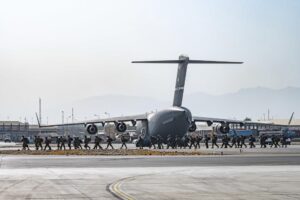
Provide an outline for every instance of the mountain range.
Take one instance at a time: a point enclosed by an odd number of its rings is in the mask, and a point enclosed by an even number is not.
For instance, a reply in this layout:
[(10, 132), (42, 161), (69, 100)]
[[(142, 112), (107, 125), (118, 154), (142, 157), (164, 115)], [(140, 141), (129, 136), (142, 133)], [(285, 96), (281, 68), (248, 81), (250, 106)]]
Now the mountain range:
[[(236, 119), (244, 119), (245, 117), (249, 117), (255, 120), (260, 119), (267, 118), (268, 108), (270, 111), (270, 118), (289, 118), (292, 112), (295, 112), (295, 118), (300, 112), (300, 88), (294, 87), (289, 87), (282, 89), (272, 89), (261, 87), (253, 88), (242, 89), (237, 92), (219, 95), (212, 95), (200, 92), (184, 95), (183, 105), (191, 110), (193, 114), (198, 116), (217, 117)], [(70, 110), (73, 106), (75, 110), (75, 118), (79, 120), (102, 117), (138, 114), (154, 111), (168, 107), (172, 104), (172, 98), (169, 102), (147, 97), (130, 96), (124, 95), (105, 95), (101, 96), (96, 96), (76, 101), (64, 106), (65, 110)], [(58, 116), (59, 109), (52, 109), (46, 112), (49, 117)]]

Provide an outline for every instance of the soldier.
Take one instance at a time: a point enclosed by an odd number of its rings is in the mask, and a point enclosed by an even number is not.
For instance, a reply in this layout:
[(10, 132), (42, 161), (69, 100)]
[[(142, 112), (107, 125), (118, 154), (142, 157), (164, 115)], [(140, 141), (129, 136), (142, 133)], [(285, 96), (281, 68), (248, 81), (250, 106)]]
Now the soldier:
[(60, 137), (57, 137), (56, 140), (57, 146), (57, 150), (61, 149), (60, 148), (60, 144), (61, 140), (60, 142)]
[[(225, 136), (223, 136), (222, 141), (221, 149), (222, 148), (225, 146), (226, 140)], [(227, 146), (226, 147), (227, 149)]]
[(279, 136), (275, 136), (275, 148), (280, 147), (279, 141), (280, 143), (280, 137)]
[(282, 138), (282, 149), (283, 147), (287, 148), (287, 136), (284, 134)]
[(84, 147), (85, 149), (89, 149), (90, 151), (90, 148), (89, 143), (91, 139), (89, 138), (85, 135), (84, 138)]
[(74, 149), (78, 149), (78, 137), (74, 137), (74, 139), (73, 143)]
[(156, 137), (152, 135), (151, 137), (150, 135), (150, 141), (151, 143), (150, 148), (153, 146), (155, 150), (156, 148), (155, 144), (157, 143), (157, 137)]
[(157, 135), (157, 141), (158, 147), (159, 149), (163, 149), (164, 148), (163, 145), (163, 138), (159, 135)]
[(233, 136), (232, 140), (231, 149), (234, 145), (236, 149), (237, 147), (237, 137), (235, 136)]
[(183, 142), (184, 144), (183, 145), (184, 149), (187, 149), (185, 148), (189, 146), (190, 139), (187, 135), (184, 135)]
[(260, 142), (261, 148), (266, 148), (266, 140), (267, 138), (263, 133), (260, 138)]
[[(126, 135), (124, 134), (121, 135), (121, 140), (122, 144), (120, 148), (121, 150), (123, 147), (123, 146), (127, 149), (126, 141), (127, 142), (128, 142), (128, 138), (129, 134), (127, 133)], [(155, 145), (154, 143), (154, 147), (155, 149)], [(152, 140), (151, 143), (152, 145)]]
[(61, 151), (63, 147), (65, 151), (65, 144), (66, 140), (65, 137), (61, 136), (60, 137), (60, 143), (61, 143), (60, 147)]
[(36, 150), (39, 150), (38, 140), (37, 136), (34, 136), (34, 142)]
[(99, 146), (99, 149), (103, 149), (101, 145), (100, 146), (100, 142), (103, 140), (98, 136), (96, 136), (95, 139), (95, 144), (93, 149), (97, 149)]
[(241, 143), (240, 148), (242, 148), (244, 144), (245, 148), (247, 148), (247, 144), (246, 146), (245, 141), (246, 137), (245, 136), (241, 136)]
[(229, 139), (227, 135), (225, 135), (222, 139), (222, 144), (221, 148), (223, 148), (224, 145), (224, 148), (228, 148), (226, 147), (230, 146), (228, 142), (229, 142)]
[(45, 137), (45, 143), (44, 152), (48, 146), (49, 150), (51, 150), (51, 145), (50, 147), (51, 142), (51, 138), (49, 138)]
[(107, 136), (107, 145), (106, 149), (108, 149), (109, 145), (113, 150), (115, 148), (113, 147), (112, 144), (113, 139), (109, 136)]
[(214, 146), (217, 146), (218, 149), (219, 147), (217, 143), (218, 138), (216, 134), (213, 134), (212, 137), (212, 148), (214, 148)]
[(82, 141), (79, 137), (75, 137), (74, 142), (73, 142), (75, 150), (76, 149), (80, 149), (78, 148), (82, 149), (81, 142), (82, 144)]
[(209, 147), (208, 143), (210, 139), (210, 137), (208, 137), (207, 133), (204, 137), (204, 139), (205, 145), (207, 150)]
[(190, 144), (189, 148), (190, 150), (193, 145), (196, 150), (195, 140), (196, 141), (195, 137), (191, 136), (190, 137)]
[(73, 139), (69, 134), (67, 137), (67, 141), (69, 149), (70, 151), (72, 147), (71, 148), (72, 144), (71, 146)]
[(249, 141), (250, 148), (255, 148), (255, 143), (254, 145), (255, 140), (255, 137), (254, 137), (251, 135), (250, 134)]
[(196, 148), (199, 148), (200, 150), (200, 143), (202, 139), (203, 138), (199, 135), (197, 135), (196, 138)]
[(175, 136), (174, 145), (175, 150), (176, 149), (181, 146), (181, 138), (177, 135)]
[(274, 144), (275, 147), (275, 135), (272, 135), (271, 140), (272, 141), (270, 147), (272, 148)]
[(43, 149), (43, 144), (42, 146), (43, 140), (40, 136), (37, 137), (38, 141), (38, 148), (39, 146), (42, 151)]
[(22, 139), (21, 140), (23, 149), (21, 150), (27, 150), (25, 149), (30, 150), (28, 145), (29, 143), (29, 142), (28, 138), (27, 138), (23, 136), (22, 135)]
[(169, 149), (169, 147), (172, 147), (172, 142), (173, 144), (172, 140), (172, 136), (169, 134), (167, 137), (167, 149)]
[(237, 143), (237, 147), (240, 148), (241, 138), (240, 136), (237, 136), (236, 141)]
[(143, 149), (144, 141), (143, 135), (141, 135), (143, 134), (139, 135), (136, 145), (136, 147), (140, 147), (138, 148)]

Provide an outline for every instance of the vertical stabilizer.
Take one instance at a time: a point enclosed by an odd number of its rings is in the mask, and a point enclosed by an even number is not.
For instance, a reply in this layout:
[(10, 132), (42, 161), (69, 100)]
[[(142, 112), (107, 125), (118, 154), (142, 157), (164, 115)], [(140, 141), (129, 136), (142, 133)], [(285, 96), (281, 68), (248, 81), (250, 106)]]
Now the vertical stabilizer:
[(174, 96), (173, 101), (173, 106), (181, 106), (182, 104), (184, 90), (186, 74), (189, 58), (189, 57), (180, 55), (182, 56), (179, 56), (179, 60), (181, 61), (183, 61), (178, 64), (177, 76), (176, 80)]

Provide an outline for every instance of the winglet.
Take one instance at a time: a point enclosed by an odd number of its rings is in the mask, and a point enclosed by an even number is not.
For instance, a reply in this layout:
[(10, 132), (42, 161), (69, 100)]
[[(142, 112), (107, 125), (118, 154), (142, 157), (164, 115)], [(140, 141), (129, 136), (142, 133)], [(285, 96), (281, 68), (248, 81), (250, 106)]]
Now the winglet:
[(37, 120), (39, 128), (41, 127), (40, 121), (37, 113), (35, 113), (36, 115)]
[(290, 125), (293, 119), (294, 113), (295, 112), (293, 112), (289, 120), (288, 125)]

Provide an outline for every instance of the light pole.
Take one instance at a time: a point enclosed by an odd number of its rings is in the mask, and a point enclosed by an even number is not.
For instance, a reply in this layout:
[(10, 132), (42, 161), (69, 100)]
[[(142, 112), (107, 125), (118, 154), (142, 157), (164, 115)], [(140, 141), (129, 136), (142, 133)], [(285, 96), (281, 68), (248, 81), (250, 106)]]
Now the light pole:
[[(69, 119), (73, 117), (72, 116), (68, 116), (67, 119), (67, 131), (66, 131), (69, 135), (69, 127), (68, 122), (69, 124)], [(64, 135), (65, 135), (65, 134), (64, 133)]]
[[(64, 124), (64, 111), (62, 109), (61, 113), (62, 117), (62, 124)], [(62, 128), (63, 136), (65, 133), (65, 129), (63, 125)]]

